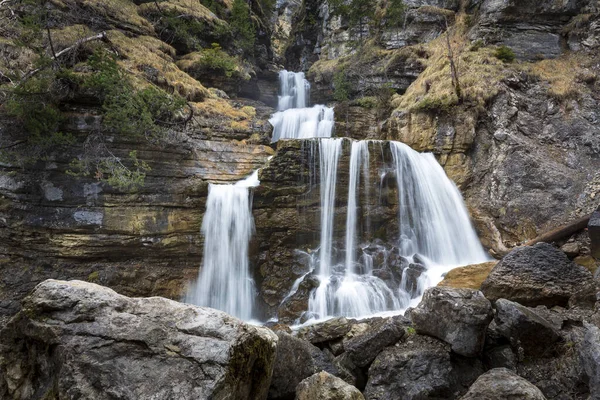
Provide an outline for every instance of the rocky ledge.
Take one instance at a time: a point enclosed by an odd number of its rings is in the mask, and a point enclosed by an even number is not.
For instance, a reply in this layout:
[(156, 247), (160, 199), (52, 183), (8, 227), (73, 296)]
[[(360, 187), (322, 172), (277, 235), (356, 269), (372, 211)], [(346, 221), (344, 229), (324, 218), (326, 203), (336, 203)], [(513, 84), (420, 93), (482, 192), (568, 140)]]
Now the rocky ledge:
[(403, 315), (362, 319), (335, 318), (322, 323), (292, 329), (280, 325), (271, 329), (249, 325), (216, 310), (182, 304), (162, 298), (128, 298), (102, 286), (78, 281), (45, 280), (26, 298), (22, 309), (0, 332), (0, 397), (19, 399), (175, 399), (264, 399), (277, 400), (408, 399), (591, 399), (600, 398), (600, 281), (588, 271), (569, 260), (561, 250), (543, 243), (514, 250), (492, 268), (481, 289), (437, 286), (426, 291), (420, 304)]

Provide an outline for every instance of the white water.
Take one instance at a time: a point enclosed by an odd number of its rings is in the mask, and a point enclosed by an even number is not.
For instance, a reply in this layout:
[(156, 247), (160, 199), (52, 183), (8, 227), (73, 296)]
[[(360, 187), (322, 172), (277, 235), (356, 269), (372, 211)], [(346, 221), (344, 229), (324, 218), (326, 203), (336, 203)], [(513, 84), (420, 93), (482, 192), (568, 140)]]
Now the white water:
[(333, 109), (322, 105), (316, 105), (312, 107), (308, 107), (308, 102), (310, 91), (310, 84), (306, 80), (302, 72), (295, 73), (283, 70), (279, 73), (280, 87), (280, 94), (278, 100), (278, 112), (274, 113), (269, 120), (273, 127), (272, 142), (276, 142), (282, 139), (299, 139), (331, 137), (334, 125), (334, 113)]
[(250, 188), (259, 185), (257, 170), (250, 177), (231, 185), (222, 185), (210, 184), (206, 210), (203, 220), (201, 230), (205, 240), (203, 264), (196, 282), (192, 284), (184, 301), (197, 305), (219, 309), (246, 321), (251, 320), (254, 302), (254, 285), (249, 269), (248, 247), (254, 228), (254, 223), (251, 211)]
[[(317, 273), (321, 285), (310, 296), (308, 318), (319, 320), (333, 316), (361, 317), (393, 311), (401, 312), (408, 307), (416, 305), (425, 288), (438, 284), (444, 273), (457, 266), (486, 261), (487, 257), (473, 229), (460, 193), (431, 154), (421, 154), (398, 142), (391, 142), (387, 151), (391, 152), (392, 168), (396, 176), (399, 209), (398, 220), (399, 238), (394, 245), (399, 256), (405, 260), (400, 282), (394, 287), (373, 274), (373, 258), (366, 250), (370, 244), (360, 241), (360, 221), (367, 223), (368, 217), (359, 212), (360, 189), (364, 190), (364, 206), (369, 203), (370, 184), (368, 177), (370, 143), (381, 149), (381, 142), (362, 141), (352, 142), (350, 158), (344, 259), (332, 260), (332, 248), (334, 241), (334, 231), (331, 224), (335, 213), (335, 187), (336, 179), (332, 174), (340, 156), (339, 152), (331, 149), (333, 142), (329, 140), (321, 140), (319, 160), (321, 171), (321, 235)], [(378, 250), (387, 261), (391, 257), (390, 250), (380, 246)], [(415, 272), (409, 268), (426, 268), (416, 273), (418, 277), (411, 277)], [(362, 253), (357, 261), (356, 253)], [(336, 142), (336, 146), (341, 146), (341, 142)]]

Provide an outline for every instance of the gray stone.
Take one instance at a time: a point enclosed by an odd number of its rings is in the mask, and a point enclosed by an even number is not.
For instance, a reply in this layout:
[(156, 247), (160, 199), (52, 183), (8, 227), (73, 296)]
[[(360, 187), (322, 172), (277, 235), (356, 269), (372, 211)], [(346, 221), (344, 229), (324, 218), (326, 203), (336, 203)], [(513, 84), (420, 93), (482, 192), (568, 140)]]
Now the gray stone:
[(302, 381), (297, 387), (296, 400), (364, 400), (364, 397), (359, 390), (340, 379), (326, 372), (320, 372)]
[(52, 393), (56, 398), (67, 399), (250, 399), (266, 399), (276, 350), (277, 336), (268, 329), (249, 325), (220, 311), (188, 305), (159, 297), (145, 298), (129, 298), (118, 294), (110, 289), (88, 282), (47, 280), (38, 285), (24, 301), (23, 308), (2, 331), (0, 351), (0, 394), (15, 399), (45, 398), (42, 393)]
[(580, 248), (578, 243), (576, 242), (568, 242), (566, 243), (560, 247), (561, 251), (562, 251), (571, 259), (577, 256), (580, 252)]
[(401, 340), (405, 333), (405, 327), (410, 324), (408, 320), (401, 316), (397, 316), (376, 321), (368, 325), (367, 329), (348, 340), (344, 340), (344, 349), (354, 364), (359, 367), (367, 367), (385, 347), (392, 345)]
[(457, 398), (461, 393), (465, 393), (468, 387), (483, 372), (483, 368), (476, 359), (464, 359), (459, 355), (452, 356), (449, 345), (431, 337), (414, 334), (402, 343), (384, 349), (376, 358), (369, 369), (368, 380), (364, 393), (366, 399), (375, 400), (401, 399), (406, 400), (443, 399)]
[(556, 342), (560, 341), (561, 337), (559, 332), (550, 322), (539, 315), (533, 310), (516, 303), (503, 299), (496, 301), (496, 311), (495, 320), (498, 332), (508, 339), (515, 348), (522, 348), (525, 355), (539, 357), (550, 355), (555, 347)]
[(326, 342), (341, 338), (347, 333), (348, 333), (356, 321), (347, 319), (343, 317), (334, 318), (324, 322), (304, 327), (298, 330), (297, 336), (314, 344)]
[(537, 245), (518, 248), (512, 251), (497, 264), (483, 283), (481, 289), (485, 296), (492, 301), (503, 298), (528, 306), (545, 305), (549, 307), (556, 306), (566, 306), (572, 293), (582, 285), (592, 279), (592, 275), (587, 269), (572, 262), (562, 251), (547, 243), (538, 243)]
[(467, 393), (461, 400), (505, 400), (509, 399), (530, 400), (545, 400), (546, 398), (538, 388), (513, 372), (505, 368), (495, 368), (480, 376), (471, 387)]
[(269, 390), (268, 398), (274, 400), (294, 399), (296, 387), (302, 380), (320, 371), (325, 371), (336, 374), (335, 369), (322, 351), (308, 341), (302, 340), (284, 332), (277, 332), (278, 342), (271, 383)]
[(587, 323), (583, 323), (586, 330), (582, 345), (579, 347), (580, 351), (580, 359), (587, 377), (590, 392), (592, 399), (596, 399), (600, 398), (600, 329), (596, 326)]
[(455, 353), (468, 357), (474, 357), (481, 353), (484, 345), (486, 330), (493, 316), (491, 304), (480, 291), (469, 289), (456, 289), (444, 287), (434, 287), (426, 290), (420, 304), (411, 313), (411, 318), (417, 332), (422, 333), (436, 337), (450, 344)]

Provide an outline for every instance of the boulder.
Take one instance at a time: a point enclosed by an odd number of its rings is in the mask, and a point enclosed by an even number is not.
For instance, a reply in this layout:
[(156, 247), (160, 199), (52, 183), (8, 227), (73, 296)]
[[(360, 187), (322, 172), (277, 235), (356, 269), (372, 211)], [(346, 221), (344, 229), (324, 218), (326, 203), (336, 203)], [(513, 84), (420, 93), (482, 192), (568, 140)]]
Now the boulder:
[(531, 400), (545, 400), (546, 398), (538, 388), (526, 380), (517, 375), (513, 372), (505, 368), (495, 368), (480, 376), (470, 388), (466, 395), (461, 398), (461, 400), (504, 400), (508, 399)]
[(334, 376), (326, 372), (319, 372), (304, 380), (298, 385), (296, 395), (296, 400), (364, 400), (364, 397), (358, 389), (350, 385), (341, 379)]
[(499, 261), (490, 261), (482, 263), (470, 265), (453, 269), (446, 274), (443, 279), (437, 286), (446, 287), (463, 288), (479, 290), (483, 282), (488, 276), (493, 268)]
[(451, 345), (453, 351), (463, 356), (474, 357), (481, 353), (484, 345), (486, 329), (493, 317), (491, 303), (478, 291), (470, 289), (456, 289), (441, 287), (433, 287), (426, 290), (420, 303), (411, 313), (412, 322), (417, 332), (437, 337)]
[(344, 341), (344, 349), (355, 366), (362, 367), (367, 367), (384, 348), (394, 344), (400, 340), (405, 334), (405, 327), (409, 326), (410, 322), (402, 316), (394, 316), (396, 317), (387, 318), (375, 321), (371, 324), (363, 331), (349, 339)]
[(525, 355), (531, 356), (540, 357), (550, 354), (554, 348), (556, 343), (561, 340), (560, 332), (550, 322), (539, 315), (533, 310), (516, 303), (503, 299), (496, 301), (496, 311), (495, 320), (498, 332), (508, 339), (515, 348), (522, 348)]
[(434, 338), (413, 334), (404, 342), (384, 349), (376, 358), (369, 369), (368, 380), (364, 393), (366, 399), (373, 400), (396, 399), (409, 400), (441, 398), (457, 398), (459, 394), (465, 393), (468, 387), (483, 371), (482, 366), (474, 359), (463, 359), (459, 356), (452, 356), (450, 346)]
[(591, 248), (592, 256), (596, 258), (596, 259), (600, 259), (600, 210), (596, 210), (592, 215), (588, 223), (588, 231), (591, 242)]
[(588, 384), (592, 400), (600, 398), (600, 329), (596, 326), (584, 322), (584, 324), (586, 331), (582, 345), (579, 347), (580, 353), (580, 358), (583, 368), (588, 379)]
[(349, 332), (352, 327), (357, 322), (354, 320), (349, 320), (344, 317), (337, 318), (333, 318), (324, 322), (311, 325), (302, 328), (298, 330), (297, 335), (300, 338), (308, 341), (314, 344), (317, 344), (332, 341), (343, 337), (347, 333)]
[(335, 373), (335, 369), (332, 365), (330, 361), (321, 350), (307, 341), (299, 339), (291, 335), (284, 332), (277, 332), (278, 339), (277, 349), (272, 376), (271, 385), (269, 389), (268, 398), (274, 400), (293, 399), (295, 395), (296, 387), (302, 380), (309, 377), (317, 372), (324, 371)]
[(554, 306), (566, 306), (571, 295), (583, 284), (592, 279), (592, 274), (586, 269), (572, 262), (562, 251), (547, 243), (539, 243), (533, 246), (517, 248), (504, 257), (492, 270), (489, 276), (482, 284), (481, 289), (485, 296), (492, 301), (502, 298), (517, 302), (524, 305), (534, 307), (539, 305)]
[(0, 397), (18, 399), (46, 398), (51, 392), (52, 398), (71, 399), (172, 399), (176, 398), (213, 399), (266, 399), (276, 352), (277, 336), (268, 329), (249, 325), (220, 311), (188, 305), (159, 297), (147, 298), (129, 298), (118, 294), (112, 290), (95, 284), (79, 281), (46, 280), (37, 286), (24, 301), (23, 308), (2, 331), (0, 343)]

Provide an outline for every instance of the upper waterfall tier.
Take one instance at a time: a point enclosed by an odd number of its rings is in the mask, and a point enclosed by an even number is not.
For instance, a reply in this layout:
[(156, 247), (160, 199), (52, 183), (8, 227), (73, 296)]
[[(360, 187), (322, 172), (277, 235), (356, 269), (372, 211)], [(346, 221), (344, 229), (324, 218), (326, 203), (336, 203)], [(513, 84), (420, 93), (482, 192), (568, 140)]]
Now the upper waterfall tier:
[(312, 107), (308, 107), (310, 88), (310, 83), (306, 80), (303, 72), (292, 72), (284, 70), (279, 73), (280, 92), (278, 104), (278, 110), (269, 120), (273, 127), (272, 142), (276, 142), (281, 139), (302, 139), (320, 137), (326, 138), (331, 137), (334, 126), (334, 109), (323, 105), (316, 105)]

